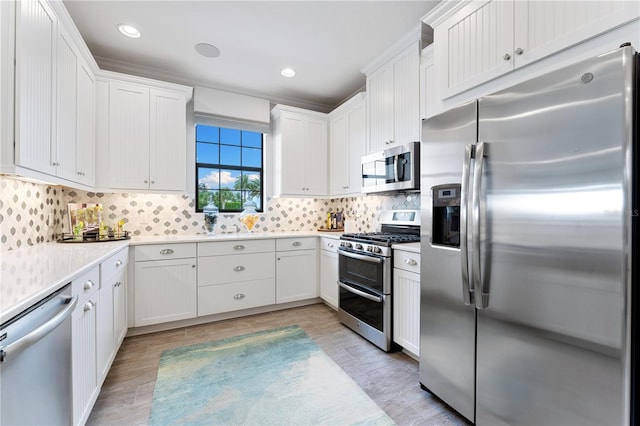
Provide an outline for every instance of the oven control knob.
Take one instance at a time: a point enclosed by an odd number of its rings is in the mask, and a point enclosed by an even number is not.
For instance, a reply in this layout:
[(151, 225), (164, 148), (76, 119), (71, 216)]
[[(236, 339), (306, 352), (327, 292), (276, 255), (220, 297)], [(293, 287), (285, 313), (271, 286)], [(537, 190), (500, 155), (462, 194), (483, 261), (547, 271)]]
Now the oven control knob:
[(344, 247), (351, 248), (352, 246), (353, 245), (349, 242), (343, 242), (340, 244)]
[(382, 252), (382, 249), (379, 247), (374, 247), (374, 252), (379, 254), (380, 253)]
[(355, 248), (359, 250), (362, 250), (363, 248), (362, 244), (356, 244)]
[(366, 249), (366, 251), (371, 252), (373, 251), (373, 247), (372, 246), (368, 246)]

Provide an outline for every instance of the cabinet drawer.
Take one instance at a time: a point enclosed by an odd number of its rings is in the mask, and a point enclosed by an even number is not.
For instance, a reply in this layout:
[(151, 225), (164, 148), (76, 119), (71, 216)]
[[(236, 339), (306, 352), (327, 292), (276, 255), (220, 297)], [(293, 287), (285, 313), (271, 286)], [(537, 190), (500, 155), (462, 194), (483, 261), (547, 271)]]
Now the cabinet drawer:
[(216, 242), (198, 243), (198, 256), (212, 256), (251, 253), (272, 252), (275, 248), (274, 239), (267, 239), (265, 240), (244, 240), (234, 241)]
[(316, 249), (316, 237), (308, 237), (306, 238), (284, 238), (276, 240), (276, 250), (279, 251), (303, 250), (310, 249)]
[(250, 253), (252, 254), (200, 257), (198, 260), (198, 286), (205, 286), (243, 281), (265, 279), (275, 277), (275, 253)]
[(100, 277), (101, 283), (104, 283), (112, 277), (121, 271), (125, 269), (128, 262), (128, 247), (127, 247), (117, 253), (116, 253), (100, 264)]
[(398, 250), (397, 249), (393, 251), (394, 259), (394, 268), (396, 268), (412, 272), (420, 273), (420, 254), (416, 253)]
[(320, 245), (321, 249), (327, 251), (336, 252), (337, 254), (337, 250), (339, 246), (339, 240), (334, 239), (325, 237), (321, 237), (320, 241)]
[(98, 267), (96, 267), (81, 275), (72, 281), (72, 294), (78, 296), (78, 301), (77, 305), (81, 305), (99, 289), (100, 272)]
[(180, 243), (178, 244), (170, 244), (148, 245), (137, 246), (135, 249), (135, 255), (136, 261), (144, 261), (155, 260), (174, 259), (196, 257), (196, 243)]
[(202, 316), (274, 304), (275, 302), (275, 279), (271, 279), (251, 281), (204, 287), (198, 287), (198, 316)]

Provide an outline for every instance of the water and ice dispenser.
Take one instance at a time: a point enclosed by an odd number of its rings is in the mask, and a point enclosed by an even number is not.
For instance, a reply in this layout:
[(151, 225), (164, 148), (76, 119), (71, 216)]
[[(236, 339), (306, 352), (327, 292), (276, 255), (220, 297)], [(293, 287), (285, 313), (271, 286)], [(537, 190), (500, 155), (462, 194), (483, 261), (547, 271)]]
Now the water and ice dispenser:
[(432, 187), (432, 244), (451, 247), (460, 247), (460, 200), (461, 184), (446, 184)]

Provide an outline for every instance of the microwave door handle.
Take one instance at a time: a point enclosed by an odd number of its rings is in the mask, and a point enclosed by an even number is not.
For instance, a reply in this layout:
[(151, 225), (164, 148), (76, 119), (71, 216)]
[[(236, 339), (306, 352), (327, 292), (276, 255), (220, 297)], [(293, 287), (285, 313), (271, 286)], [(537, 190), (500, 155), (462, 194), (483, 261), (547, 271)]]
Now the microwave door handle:
[(469, 265), (468, 239), (468, 214), (469, 194), (470, 188), (469, 183), (470, 179), (471, 161), (474, 150), (474, 145), (466, 145), (464, 155), (462, 174), (460, 201), (460, 239), (461, 261), (461, 270), (463, 290), (463, 298), (465, 305), (470, 305), (474, 304), (474, 288), (470, 282)]
[(472, 265), (472, 280), (474, 287), (478, 289), (479, 293), (475, 298), (475, 304), (478, 309), (483, 309), (488, 307), (489, 303), (489, 291), (487, 282), (483, 282), (480, 265), (481, 233), (480, 234), (481, 211), (480, 199), (483, 168), (486, 149), (486, 142), (478, 142), (475, 152), (475, 163), (473, 180), (472, 205), (472, 242), (473, 246)]
[(393, 166), (394, 176), (394, 182), (399, 182), (399, 174), (398, 167), (399, 157), (398, 155), (391, 157), (393, 158), (393, 162), (394, 168)]

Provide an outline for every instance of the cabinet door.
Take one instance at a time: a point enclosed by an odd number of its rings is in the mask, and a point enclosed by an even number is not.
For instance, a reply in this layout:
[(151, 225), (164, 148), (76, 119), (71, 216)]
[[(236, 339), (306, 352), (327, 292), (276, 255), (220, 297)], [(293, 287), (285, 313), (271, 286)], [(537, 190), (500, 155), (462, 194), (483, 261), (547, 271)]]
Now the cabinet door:
[(405, 349), (416, 356), (419, 356), (420, 332), (420, 275), (416, 273), (406, 271), (394, 268), (393, 321), (393, 325), (394, 341), (400, 345)]
[(415, 42), (392, 61), (393, 71), (393, 127), (394, 131), (392, 140), (393, 144), (404, 144), (420, 140), (421, 124), (419, 112), (420, 101), (419, 96), (419, 58), (420, 60), (419, 42)]
[(114, 340), (114, 346), (116, 351), (120, 346), (127, 332), (127, 301), (126, 296), (127, 292), (126, 271), (122, 271), (116, 278), (113, 284), (113, 306)]
[(117, 82), (111, 82), (109, 92), (109, 187), (123, 189), (149, 189), (149, 159), (150, 139), (149, 116), (149, 89), (142, 86)]
[(337, 283), (338, 279), (338, 255), (335, 251), (321, 250), (320, 255), (320, 297), (327, 303), (335, 309), (338, 309), (339, 288)]
[(366, 152), (366, 113), (365, 104), (363, 103), (349, 113), (349, 162), (348, 166), (349, 174), (348, 187), (347, 191), (352, 194), (361, 192), (362, 174), (361, 160)]
[(149, 163), (149, 188), (165, 190), (186, 190), (186, 174), (185, 170), (186, 164), (186, 116), (185, 101), (182, 95), (170, 92), (153, 89), (150, 92), (150, 140)]
[(280, 120), (281, 138), (281, 168), (282, 174), (281, 187), (281, 193), (289, 195), (304, 195), (306, 186), (304, 179), (305, 173), (305, 147), (306, 121), (304, 117), (287, 113), (282, 113)]
[(77, 143), (75, 149), (77, 176), (77, 181), (86, 185), (91, 186), (95, 186), (95, 169), (96, 131), (95, 112), (96, 108), (95, 85), (95, 79), (91, 71), (81, 59), (78, 64), (77, 79)]
[(640, 1), (589, 1), (585, 2), (567, 1), (515, 1), (515, 48), (514, 52), (515, 66), (521, 66), (544, 57), (637, 18), (640, 14)]
[(141, 262), (135, 262), (135, 287), (134, 291), (135, 307), (135, 327), (192, 318), (196, 316), (197, 305), (196, 300), (197, 287), (196, 278), (196, 258)]
[(55, 124), (54, 119), (56, 72), (56, 16), (44, 0), (23, 0), (18, 3), (16, 25), (16, 138), (16, 164), (28, 168), (52, 175), (56, 173), (52, 153)]
[(89, 416), (91, 407), (99, 389), (97, 385), (96, 340), (97, 312), (98, 303), (97, 301), (97, 293), (83, 304), (77, 306), (72, 314), (72, 358), (73, 406), (73, 424), (84, 424)]
[(307, 136), (305, 141), (304, 139), (305, 151), (302, 162), (304, 165), (304, 174), (299, 176), (304, 176), (305, 188), (304, 195), (310, 195), (325, 196), (328, 192), (327, 176), (328, 138), (328, 125), (326, 121), (309, 118), (307, 122), (306, 131)]
[(349, 174), (350, 166), (349, 143), (349, 117), (347, 113), (330, 121), (330, 171), (329, 175), (330, 183), (330, 195), (340, 195), (348, 193), (349, 187)]
[(316, 250), (301, 250), (299, 251), (293, 251), (277, 253), (276, 278), (276, 303), (283, 303), (313, 298), (318, 296), (317, 281), (317, 265)]
[(481, 83), (503, 74), (513, 69), (513, 25), (514, 1), (492, 0), (473, 2), (463, 8), (434, 29), (434, 39), (439, 41), (435, 44), (434, 51), (442, 97), (447, 98)]
[(56, 176), (73, 181), (78, 181), (76, 162), (77, 125), (77, 101), (78, 97), (77, 84), (78, 56), (70, 38), (63, 29), (59, 28), (57, 39), (57, 70), (57, 104), (56, 111), (57, 133), (55, 144), (55, 151), (53, 155), (53, 160), (56, 167)]
[(368, 117), (368, 138), (367, 153), (372, 153), (385, 149), (393, 138), (393, 66), (385, 66), (367, 77), (366, 82)]
[(110, 365), (111, 358), (114, 352), (114, 321), (113, 310), (114, 306), (113, 293), (113, 281), (111, 281), (101, 283), (101, 287), (99, 291), (99, 302), (97, 310), (97, 337), (96, 341), (97, 355), (97, 365), (96, 367), (98, 384), (101, 384), (108, 372)]

